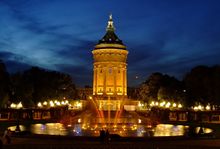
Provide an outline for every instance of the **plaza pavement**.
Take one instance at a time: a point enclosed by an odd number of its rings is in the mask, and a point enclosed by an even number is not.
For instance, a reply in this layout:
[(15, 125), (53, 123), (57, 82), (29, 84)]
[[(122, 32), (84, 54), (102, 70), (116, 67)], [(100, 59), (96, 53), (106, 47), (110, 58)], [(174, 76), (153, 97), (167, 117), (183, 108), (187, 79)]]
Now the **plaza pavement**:
[(125, 138), (118, 140), (111, 140), (107, 142), (100, 142), (99, 138), (97, 137), (71, 137), (51, 136), (45, 136), (41, 137), (12, 137), (12, 143), (8, 145), (8, 144), (3, 146), (3, 149), (59, 149), (220, 149), (220, 139), (210, 138), (191, 138), (175, 137), (171, 137), (151, 138)]

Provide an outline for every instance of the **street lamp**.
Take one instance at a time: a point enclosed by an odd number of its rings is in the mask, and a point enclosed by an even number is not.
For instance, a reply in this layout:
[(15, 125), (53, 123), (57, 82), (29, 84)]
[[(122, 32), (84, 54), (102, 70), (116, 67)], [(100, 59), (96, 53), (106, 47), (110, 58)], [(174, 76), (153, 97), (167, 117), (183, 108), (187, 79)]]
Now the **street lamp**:
[(42, 106), (41, 102), (39, 102), (37, 106), (41, 108)]

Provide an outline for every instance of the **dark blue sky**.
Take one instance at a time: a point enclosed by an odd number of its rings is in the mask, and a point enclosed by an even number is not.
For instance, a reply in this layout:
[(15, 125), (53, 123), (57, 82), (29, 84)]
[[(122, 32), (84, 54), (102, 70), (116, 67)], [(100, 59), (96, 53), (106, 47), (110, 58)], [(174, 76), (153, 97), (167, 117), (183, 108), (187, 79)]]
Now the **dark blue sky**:
[[(143, 81), (153, 72), (162, 72), (176, 77), (182, 80), (183, 75), (193, 67), (200, 64), (211, 66), (220, 63), (220, 0), (124, 0), (82, 0), (78, 1), (72, 0), (0, 0), (0, 57), (6, 64), (9, 72), (14, 72), (23, 70), (33, 66), (38, 66), (47, 69), (60, 71), (69, 73), (73, 78), (74, 82), (81, 86), (88, 84), (92, 85), (92, 56), (91, 51), (97, 42), (104, 35), (108, 19), (108, 15), (112, 12), (117, 35), (123, 40), (129, 50), (128, 65), (128, 82), (129, 86), (135, 85)], [(135, 76), (140, 76), (136, 80)]]

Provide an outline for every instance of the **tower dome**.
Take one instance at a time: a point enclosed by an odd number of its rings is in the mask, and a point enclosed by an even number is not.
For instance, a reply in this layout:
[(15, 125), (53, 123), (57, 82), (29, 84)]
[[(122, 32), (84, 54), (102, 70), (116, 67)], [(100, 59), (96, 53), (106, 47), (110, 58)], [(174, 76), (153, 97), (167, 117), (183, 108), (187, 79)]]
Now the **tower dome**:
[(125, 45), (123, 44), (122, 39), (121, 41), (115, 33), (115, 29), (112, 17), (112, 15), (110, 15), (109, 18), (108, 23), (106, 29), (106, 33), (98, 43), (95, 47), (95, 49), (99, 49), (102, 48), (100, 49), (107, 48), (115, 48), (113, 47), (120, 49), (126, 49)]

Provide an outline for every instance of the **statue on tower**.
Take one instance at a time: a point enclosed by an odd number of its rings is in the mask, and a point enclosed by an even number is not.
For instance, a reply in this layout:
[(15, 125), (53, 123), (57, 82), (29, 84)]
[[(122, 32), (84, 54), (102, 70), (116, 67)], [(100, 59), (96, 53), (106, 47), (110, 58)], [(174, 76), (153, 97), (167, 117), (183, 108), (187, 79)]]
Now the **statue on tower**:
[(108, 24), (106, 30), (109, 31), (114, 31), (115, 29), (113, 24), (112, 13), (111, 15), (110, 13), (109, 18)]

